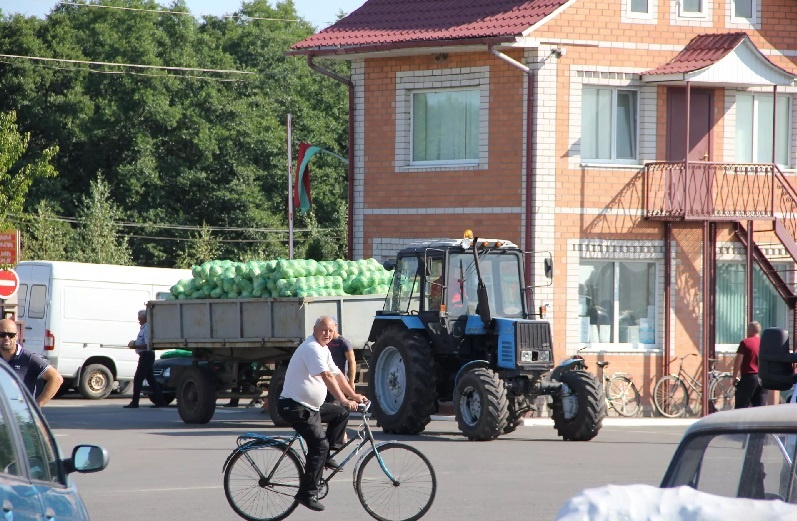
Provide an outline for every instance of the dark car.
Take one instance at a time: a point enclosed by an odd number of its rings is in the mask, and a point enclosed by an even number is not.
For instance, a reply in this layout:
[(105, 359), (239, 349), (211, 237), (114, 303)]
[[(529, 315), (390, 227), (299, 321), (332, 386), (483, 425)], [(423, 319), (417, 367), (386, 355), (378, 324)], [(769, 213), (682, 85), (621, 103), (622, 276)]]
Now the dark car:
[(7, 364), (0, 362), (0, 500), (3, 510), (3, 519), (12, 519), (16, 521), (50, 519), (77, 521), (88, 521), (89, 516), (75, 485), (69, 478), (71, 472), (87, 473), (101, 471), (108, 465), (108, 454), (103, 448), (91, 445), (79, 445), (74, 448), (70, 457), (62, 460), (54, 437), (44, 417), (30, 394)]
[[(176, 366), (186, 367), (191, 366), (194, 362), (191, 352), (186, 350), (174, 350), (164, 352), (162, 356), (154, 362), (154, 376), (160, 387), (165, 405), (171, 404), (176, 398), (176, 388), (169, 386), (172, 369)], [(149, 387), (145, 379), (142, 389), (142, 392), (154, 403)]]

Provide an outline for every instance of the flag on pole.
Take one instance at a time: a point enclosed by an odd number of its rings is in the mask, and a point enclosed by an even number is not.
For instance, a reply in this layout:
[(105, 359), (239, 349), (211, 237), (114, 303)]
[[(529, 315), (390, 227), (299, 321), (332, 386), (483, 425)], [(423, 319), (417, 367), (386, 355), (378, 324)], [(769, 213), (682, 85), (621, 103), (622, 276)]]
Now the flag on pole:
[(296, 173), (294, 187), (294, 207), (300, 209), (301, 213), (306, 213), (311, 204), (310, 181), (310, 170), (308, 164), (311, 158), (322, 149), (318, 147), (312, 146), (306, 143), (300, 143), (297, 161)]

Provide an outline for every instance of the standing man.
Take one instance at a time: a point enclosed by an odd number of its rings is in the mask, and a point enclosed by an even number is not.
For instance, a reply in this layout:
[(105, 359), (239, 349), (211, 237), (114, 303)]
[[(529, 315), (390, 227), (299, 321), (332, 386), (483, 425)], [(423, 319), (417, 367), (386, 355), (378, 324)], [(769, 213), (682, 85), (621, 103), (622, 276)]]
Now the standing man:
[(337, 322), (335, 322), (335, 331), (332, 339), (327, 346), (334, 362), (340, 371), (344, 372), (348, 379), (350, 386), (355, 390), (355, 381), (357, 368), (353, 345), (347, 339), (339, 334)]
[[(365, 397), (356, 393), (347, 379), (334, 363), (327, 345), (332, 340), (336, 330), (335, 321), (330, 317), (322, 316), (315, 323), (313, 333), (299, 346), (290, 359), (279, 404), (280, 416), (286, 421), (302, 436), (308, 447), (305, 468), (296, 497), (299, 503), (315, 511), (321, 511), (326, 507), (317, 500), (319, 483), (325, 466), (333, 469), (339, 466), (329, 455), (330, 448), (337, 451), (344, 445), (343, 437), (348, 421), (349, 411), (356, 411), (358, 404), (366, 401)], [(324, 403), (328, 389), (339, 403)], [(323, 429), (322, 423), (328, 423), (327, 430)]]
[(130, 404), (124, 406), (124, 408), (138, 408), (143, 382), (146, 379), (153, 395), (154, 407), (161, 407), (165, 405), (158, 382), (155, 380), (153, 371), (155, 358), (155, 353), (148, 349), (149, 330), (147, 322), (147, 317), (146, 310), (140, 310), (138, 313), (138, 319), (140, 326), (140, 330), (135, 340), (129, 342), (128, 347), (136, 350), (139, 356), (138, 364), (134, 375), (133, 388), (133, 395)]
[[(3, 318), (0, 322), (0, 356), (11, 366), (30, 392), (34, 396), (39, 407), (43, 406), (55, 396), (63, 382), (63, 377), (46, 361), (36, 354), (25, 351), (21, 345), (16, 342), (18, 331), (15, 321)], [(40, 394), (36, 398), (36, 385), (39, 378), (43, 379), (46, 383)]]
[(734, 360), (733, 375), (736, 384), (735, 399), (735, 409), (759, 406), (766, 404), (768, 392), (762, 387), (758, 374), (758, 363), (761, 327), (760, 323), (753, 321), (747, 325), (747, 337), (740, 343)]

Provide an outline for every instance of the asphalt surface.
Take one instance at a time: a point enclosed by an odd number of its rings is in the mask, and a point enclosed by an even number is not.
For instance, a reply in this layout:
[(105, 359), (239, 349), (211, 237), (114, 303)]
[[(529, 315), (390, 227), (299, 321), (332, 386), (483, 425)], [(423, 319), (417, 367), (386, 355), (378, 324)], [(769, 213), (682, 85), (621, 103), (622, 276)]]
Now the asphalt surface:
[[(376, 428), (378, 440), (398, 439), (420, 449), (434, 465), (438, 483), (434, 504), (424, 519), (440, 521), (510, 519), (552, 520), (566, 500), (584, 489), (603, 485), (640, 483), (658, 485), (689, 420), (608, 418), (598, 436), (590, 442), (564, 442), (557, 437), (549, 419), (533, 418), (515, 432), (490, 442), (470, 442), (460, 435), (452, 418), (436, 417), (422, 434), (415, 436), (386, 435)], [(241, 519), (228, 506), (222, 487), (222, 463), (235, 445), (236, 435), (250, 431), (287, 435), (291, 430), (275, 428), (259, 408), (218, 408), (213, 420), (207, 425), (186, 425), (181, 421), (175, 406), (159, 409), (145, 407), (134, 410), (121, 408), (130, 398), (122, 396), (94, 402), (67, 395), (48, 404), (44, 410), (64, 454), (80, 443), (100, 444), (110, 452), (110, 466), (99, 474), (73, 475), (94, 521), (170, 520), (217, 521)], [(318, 514), (300, 506), (288, 519), (295, 520), (350, 520), (371, 519), (360, 505), (353, 488), (351, 471), (347, 468), (331, 482), (329, 495), (323, 501), (328, 510)], [(349, 426), (354, 428), (360, 420), (352, 417)]]

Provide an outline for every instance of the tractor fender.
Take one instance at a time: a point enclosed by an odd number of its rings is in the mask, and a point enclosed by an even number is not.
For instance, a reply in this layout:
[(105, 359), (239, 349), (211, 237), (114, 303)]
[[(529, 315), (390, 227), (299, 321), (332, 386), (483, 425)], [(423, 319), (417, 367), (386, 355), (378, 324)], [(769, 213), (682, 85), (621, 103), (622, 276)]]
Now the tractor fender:
[(369, 335), (369, 341), (374, 342), (380, 335), (384, 329), (402, 324), (406, 329), (413, 330), (419, 330), (423, 331), (425, 329), (423, 324), (418, 316), (410, 315), (377, 315), (374, 319)]
[(465, 373), (473, 369), (480, 367), (484, 368), (489, 369), (491, 368), (489, 362), (482, 360), (475, 360), (470, 362), (469, 362), (462, 366), (457, 373), (454, 382), (454, 388), (456, 389), (457, 384), (460, 377)]
[(576, 370), (586, 370), (586, 365), (584, 360), (580, 358), (568, 358), (560, 363), (552, 372), (550, 376), (550, 380), (559, 381), (561, 378), (561, 376), (564, 372)]

